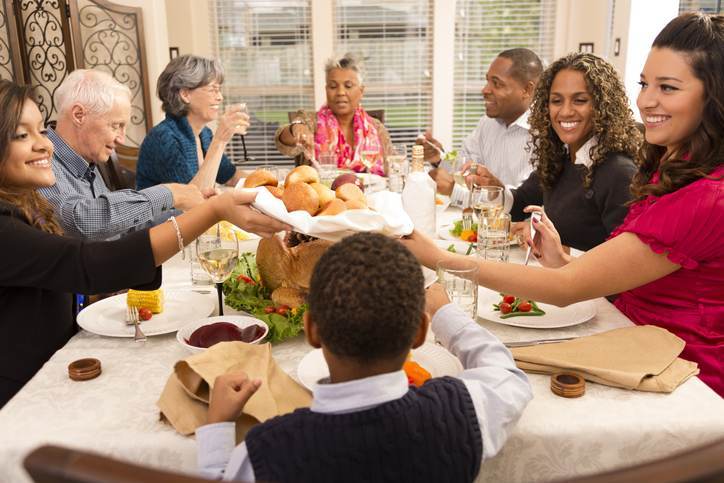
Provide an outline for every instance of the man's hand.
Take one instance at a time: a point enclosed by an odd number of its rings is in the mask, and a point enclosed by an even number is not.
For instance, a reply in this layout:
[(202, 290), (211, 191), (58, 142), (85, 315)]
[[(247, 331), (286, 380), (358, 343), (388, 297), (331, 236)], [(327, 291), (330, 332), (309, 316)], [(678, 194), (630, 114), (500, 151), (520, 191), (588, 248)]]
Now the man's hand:
[(424, 160), (433, 164), (441, 162), (440, 151), (442, 150), (442, 146), (440, 142), (433, 138), (430, 131), (426, 131), (423, 136), (419, 136), (416, 140), (416, 144), (422, 145), (424, 148)]
[(164, 185), (171, 191), (173, 198), (173, 203), (174, 207), (182, 211), (186, 211), (198, 205), (204, 201), (204, 195), (196, 185), (190, 184), (169, 183)]
[(431, 285), (426, 291), (425, 296), (425, 310), (431, 319), (439, 309), (445, 305), (449, 304), (450, 300), (447, 293), (442, 285), (436, 282)]
[(490, 171), (484, 166), (477, 163), (474, 167), (470, 161), (463, 166), (462, 171), (463, 173), (469, 170), (470, 172), (465, 178), (467, 186), (469, 187), (473, 185), (484, 186), (495, 186), (504, 187), (503, 183)]
[(247, 402), (259, 388), (261, 384), (260, 380), (250, 380), (245, 372), (239, 371), (225, 374), (217, 377), (215, 381), (211, 396), (207, 418), (207, 423), (210, 424), (221, 422), (233, 422), (238, 418)]
[(453, 190), (454, 180), (452, 176), (444, 169), (440, 168), (436, 168), (429, 171), (429, 174), (434, 181), (436, 182), (437, 192), (443, 195), (450, 196)]

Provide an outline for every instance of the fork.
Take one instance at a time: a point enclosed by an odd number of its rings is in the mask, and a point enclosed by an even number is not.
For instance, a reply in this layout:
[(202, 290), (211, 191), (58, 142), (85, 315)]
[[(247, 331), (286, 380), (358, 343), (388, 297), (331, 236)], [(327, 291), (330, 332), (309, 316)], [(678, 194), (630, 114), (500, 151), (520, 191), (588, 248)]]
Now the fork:
[(137, 307), (127, 307), (127, 325), (134, 325), (135, 332), (134, 335), (134, 341), (139, 342), (145, 342), (147, 339), (145, 335), (142, 331), (140, 327), (139, 315)]

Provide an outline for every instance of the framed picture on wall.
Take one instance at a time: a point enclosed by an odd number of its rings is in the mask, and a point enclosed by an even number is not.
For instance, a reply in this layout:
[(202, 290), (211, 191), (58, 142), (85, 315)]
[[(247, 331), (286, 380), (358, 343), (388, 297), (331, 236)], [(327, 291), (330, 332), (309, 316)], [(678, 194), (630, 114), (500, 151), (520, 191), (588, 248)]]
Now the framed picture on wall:
[(177, 47), (169, 47), (169, 51), (170, 59), (173, 59), (178, 57), (179, 55), (179, 48)]
[(592, 42), (588, 43), (579, 43), (579, 52), (584, 53), (594, 53), (594, 44), (595, 43)]

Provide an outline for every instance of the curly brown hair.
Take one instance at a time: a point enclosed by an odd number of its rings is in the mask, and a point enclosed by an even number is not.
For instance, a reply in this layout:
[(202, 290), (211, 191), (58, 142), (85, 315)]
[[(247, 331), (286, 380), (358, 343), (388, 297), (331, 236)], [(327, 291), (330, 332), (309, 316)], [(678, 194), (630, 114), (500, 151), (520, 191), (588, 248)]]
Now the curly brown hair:
[(567, 69), (582, 72), (589, 92), (593, 99), (593, 136), (598, 137), (598, 143), (590, 149), (592, 164), (584, 180), (584, 187), (589, 188), (597, 166), (604, 162), (609, 153), (620, 153), (634, 159), (642, 141), (642, 136), (634, 120), (623, 85), (614, 67), (601, 58), (589, 53), (573, 53), (557, 60), (544, 71), (538, 83), (531, 106), (531, 112), (529, 117), (532, 151), (531, 161), (539, 177), (544, 191), (553, 189), (568, 159), (566, 147), (555, 132), (550, 119), (549, 102), (551, 87), (554, 79), (561, 70)]
[[(0, 80), (0, 110), (3, 114), (0, 118), (0, 173), (2, 173), (9, 154), (9, 149), (21, 118), (23, 106), (26, 100), (34, 100), (34, 92), (30, 86), (22, 86), (6, 80)], [(6, 186), (4, 177), (0, 177), (0, 201), (4, 201), (16, 208), (20, 213), (32, 226), (49, 233), (61, 234), (62, 230), (55, 217), (53, 208), (45, 198), (38, 194), (36, 190), (22, 190)]]
[[(676, 152), (666, 155), (666, 147), (646, 143), (642, 145), (639, 156), (641, 160), (640, 167), (632, 182), (632, 191), (637, 200), (649, 195), (660, 196), (677, 190), (701, 178), (709, 178), (709, 174), (724, 163), (724, 144), (721, 130), (724, 125), (724, 82), (721, 75), (724, 70), (724, 16), (698, 13), (684, 13), (668, 23), (653, 42), (652, 48), (668, 48), (685, 56), (696, 78), (703, 82), (705, 94), (703, 115), (700, 125), (683, 145)], [(660, 180), (658, 184), (650, 184), (650, 178), (659, 169)]]

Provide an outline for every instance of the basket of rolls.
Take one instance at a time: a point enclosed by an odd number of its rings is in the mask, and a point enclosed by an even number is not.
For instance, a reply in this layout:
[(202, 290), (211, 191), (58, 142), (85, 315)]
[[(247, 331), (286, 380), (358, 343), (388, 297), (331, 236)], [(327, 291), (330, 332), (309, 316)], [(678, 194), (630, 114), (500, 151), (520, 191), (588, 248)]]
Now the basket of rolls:
[(402, 236), (412, 233), (413, 223), (403, 208), (399, 194), (383, 190), (366, 196), (353, 173), (342, 175), (332, 185), (333, 189), (321, 183), (317, 170), (310, 166), (297, 166), (288, 175), (281, 185), (273, 173), (264, 169), (259, 169), (251, 173), (237, 189), (253, 189), (258, 193), (253, 206), (260, 211), (292, 226), (294, 230), (304, 234), (327, 240), (336, 241), (355, 232), (368, 231), (381, 233), (390, 236)]

